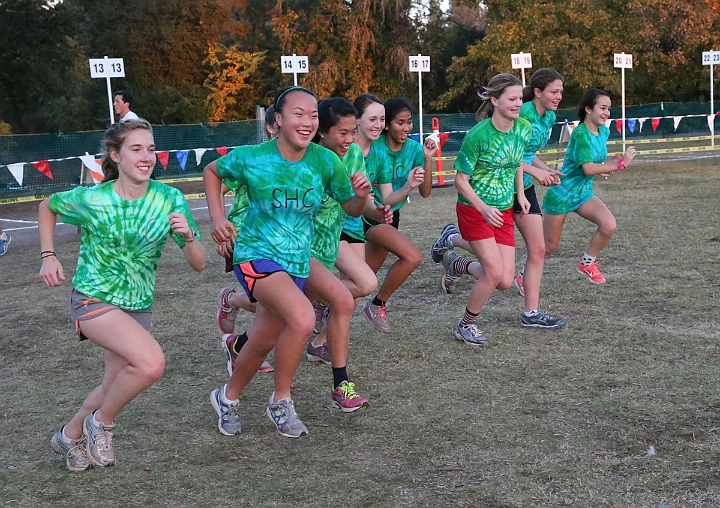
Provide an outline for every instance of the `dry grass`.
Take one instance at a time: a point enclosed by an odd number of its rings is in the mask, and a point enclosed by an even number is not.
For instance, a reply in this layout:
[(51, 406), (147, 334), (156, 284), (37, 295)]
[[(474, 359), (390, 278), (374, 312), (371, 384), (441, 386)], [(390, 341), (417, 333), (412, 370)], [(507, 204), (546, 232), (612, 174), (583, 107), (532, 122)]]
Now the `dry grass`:
[[(463, 309), (472, 281), (464, 278), (450, 297), (439, 292), (440, 269), (427, 256), (419, 270), (390, 301), (389, 317), (395, 333), (384, 337), (369, 328), (359, 314), (355, 317), (349, 369), (361, 393), (372, 400), (369, 410), (348, 416), (329, 408), (330, 368), (302, 362), (294, 383), (295, 404), (311, 435), (295, 441), (278, 436), (263, 411), (272, 388), (272, 376), (258, 375), (242, 396), (243, 434), (232, 438), (219, 435), (208, 395), (227, 378), (214, 319), (216, 291), (231, 281), (213, 253), (207, 273), (197, 276), (185, 264), (179, 251), (170, 244), (157, 275), (155, 334), (168, 355), (165, 376), (120, 413), (115, 441), (119, 465), (72, 474), (48, 447), (48, 439), (78, 406), (88, 389), (101, 379), (102, 365), (98, 347), (73, 341), (66, 310), (69, 287), (50, 291), (37, 282), (37, 248), (18, 247), (0, 260), (2, 292), (0, 355), (0, 499), (5, 506), (389, 506), (525, 507), (532, 506), (719, 507), (720, 417), (718, 338), (720, 176), (717, 160), (641, 165), (596, 184), (596, 190), (618, 217), (618, 232), (600, 258), (609, 283), (599, 288), (585, 282), (574, 269), (591, 233), (590, 223), (569, 217), (559, 250), (547, 261), (541, 303), (570, 322), (561, 332), (526, 331), (518, 327), (522, 301), (513, 290), (495, 294), (480, 316), (491, 343), (487, 348), (470, 348), (452, 339), (451, 329)], [(429, 200), (416, 199), (402, 211), (401, 229), (426, 252), (443, 224), (454, 220), (454, 190), (437, 188)], [(77, 239), (70, 238), (57, 247), (70, 273), (77, 254)], [(518, 265), (525, 253), (519, 241)], [(651, 445), (657, 455), (645, 457)]]

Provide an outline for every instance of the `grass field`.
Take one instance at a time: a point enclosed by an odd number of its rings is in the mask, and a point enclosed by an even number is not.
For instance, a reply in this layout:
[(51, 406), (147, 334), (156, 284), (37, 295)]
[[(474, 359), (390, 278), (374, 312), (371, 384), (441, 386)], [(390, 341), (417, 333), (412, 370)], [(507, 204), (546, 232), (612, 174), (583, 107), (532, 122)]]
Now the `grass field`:
[[(169, 243), (158, 273), (154, 333), (166, 352), (167, 366), (163, 378), (129, 405), (116, 419), (116, 467), (71, 473), (47, 442), (102, 377), (100, 348), (73, 340), (68, 315), (69, 280), (61, 289), (45, 289), (38, 280), (38, 247), (15, 246), (0, 261), (0, 503), (4, 506), (150, 506), (159, 507), (242, 506), (482, 507), (491, 508), (566, 506), (591, 507), (720, 507), (720, 358), (718, 322), (720, 290), (720, 166), (717, 159), (637, 165), (596, 185), (596, 192), (617, 216), (618, 231), (599, 259), (609, 283), (594, 287), (576, 273), (575, 265), (593, 230), (590, 224), (575, 216), (568, 219), (559, 250), (547, 260), (541, 305), (569, 321), (559, 333), (520, 329), (522, 301), (516, 291), (495, 292), (479, 320), (491, 344), (475, 349), (454, 340), (451, 331), (465, 304), (472, 280), (461, 279), (456, 295), (443, 295), (438, 288), (441, 270), (426, 253), (442, 226), (454, 219), (454, 189), (435, 189), (430, 199), (415, 198), (402, 210), (401, 229), (425, 252), (422, 266), (389, 302), (390, 335), (381, 335), (367, 326), (358, 311), (353, 322), (349, 370), (361, 393), (371, 400), (371, 408), (350, 416), (330, 408), (331, 368), (302, 361), (293, 386), (296, 407), (311, 434), (295, 441), (278, 436), (263, 410), (272, 389), (272, 375), (258, 374), (241, 398), (242, 434), (231, 438), (219, 434), (208, 394), (227, 379), (215, 318), (217, 290), (233, 282), (212, 250), (208, 221), (200, 222), (209, 261), (207, 272), (197, 275), (187, 267), (178, 248)], [(56, 246), (67, 275), (73, 275), (79, 240), (71, 235)], [(522, 264), (525, 248), (519, 240), (516, 263)], [(248, 323), (251, 316), (240, 314), (238, 330)]]

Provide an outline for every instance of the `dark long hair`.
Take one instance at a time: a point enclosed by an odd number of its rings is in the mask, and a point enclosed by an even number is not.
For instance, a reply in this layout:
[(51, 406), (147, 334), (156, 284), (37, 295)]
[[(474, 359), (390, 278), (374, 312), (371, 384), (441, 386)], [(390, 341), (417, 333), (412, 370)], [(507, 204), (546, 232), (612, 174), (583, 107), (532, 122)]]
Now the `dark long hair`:
[(551, 68), (541, 68), (532, 74), (530, 82), (523, 90), (523, 102), (528, 102), (534, 99), (535, 95), (534, 91), (536, 88), (542, 91), (549, 85), (555, 81), (560, 80), (564, 85), (564, 78), (559, 72)]
[(577, 114), (580, 122), (584, 122), (587, 115), (586, 108), (593, 109), (597, 103), (599, 96), (605, 96), (610, 98), (610, 95), (605, 91), (601, 89), (595, 88), (591, 88), (585, 93), (580, 102), (578, 106)]

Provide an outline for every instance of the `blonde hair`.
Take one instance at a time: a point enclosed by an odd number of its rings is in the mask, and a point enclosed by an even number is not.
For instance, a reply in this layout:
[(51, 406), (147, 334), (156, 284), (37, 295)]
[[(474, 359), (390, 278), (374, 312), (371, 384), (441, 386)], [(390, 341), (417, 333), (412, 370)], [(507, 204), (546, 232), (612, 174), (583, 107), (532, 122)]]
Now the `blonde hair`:
[(516, 76), (506, 73), (495, 75), (489, 82), (487, 86), (481, 89), (477, 92), (482, 101), (481, 105), (476, 112), (476, 121), (480, 121), (486, 118), (492, 117), (494, 111), (494, 107), (489, 99), (493, 97), (499, 99), (507, 88), (514, 86), (522, 86), (522, 82)]

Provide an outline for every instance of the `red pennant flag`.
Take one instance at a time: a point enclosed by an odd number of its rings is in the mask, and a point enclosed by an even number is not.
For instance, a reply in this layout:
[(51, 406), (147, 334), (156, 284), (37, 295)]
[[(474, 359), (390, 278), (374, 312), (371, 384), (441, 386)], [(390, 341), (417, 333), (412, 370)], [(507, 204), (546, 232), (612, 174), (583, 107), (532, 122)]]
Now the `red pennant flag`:
[(449, 132), (441, 132), (440, 135), (439, 139), (440, 141), (439, 145), (442, 149), (443, 144), (444, 145), (447, 140), (449, 136)]
[(169, 158), (169, 152), (167, 151), (157, 151), (156, 153), (156, 157), (163, 167), (164, 171), (166, 169), (168, 164)]
[(35, 168), (46, 176), (51, 179), (54, 179), (50, 169), (49, 162), (48, 160), (42, 160), (44, 161), (40, 161), (32, 163), (32, 164)]
[(226, 146), (221, 146), (223, 147), (217, 147), (216, 150), (221, 156), (223, 156), (227, 154), (228, 150)]
[(623, 119), (616, 119), (615, 124), (616, 122), (616, 128), (619, 134), (620, 133), (622, 132)]
[(655, 132), (660, 122), (660, 118), (652, 118), (651, 120), (651, 124), (653, 128), (654, 132)]

